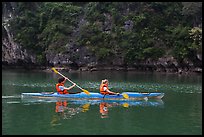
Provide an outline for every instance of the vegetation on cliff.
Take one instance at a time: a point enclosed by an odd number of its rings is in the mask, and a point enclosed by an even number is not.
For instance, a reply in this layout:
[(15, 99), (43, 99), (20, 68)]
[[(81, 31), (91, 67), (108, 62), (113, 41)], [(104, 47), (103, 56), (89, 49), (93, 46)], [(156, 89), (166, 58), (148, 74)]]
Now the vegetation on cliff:
[[(172, 56), (181, 63), (186, 59), (188, 59), (195, 63), (198, 59), (196, 54), (202, 54), (202, 2), (41, 2), (37, 3), (33, 2), (16, 2), (13, 10), (14, 18), (9, 22), (10, 28), (14, 35), (15, 41), (25, 48), (32, 51), (37, 55), (38, 63), (45, 64), (46, 60), (46, 52), (51, 51), (54, 53), (66, 53), (67, 46), (72, 45), (80, 47), (87, 47), (96, 56), (97, 60), (109, 60), (115, 58), (122, 58), (127, 65), (135, 61), (143, 61), (148, 59), (155, 60), (161, 57), (168, 56)], [(6, 1), (3, 6), (10, 5)]]

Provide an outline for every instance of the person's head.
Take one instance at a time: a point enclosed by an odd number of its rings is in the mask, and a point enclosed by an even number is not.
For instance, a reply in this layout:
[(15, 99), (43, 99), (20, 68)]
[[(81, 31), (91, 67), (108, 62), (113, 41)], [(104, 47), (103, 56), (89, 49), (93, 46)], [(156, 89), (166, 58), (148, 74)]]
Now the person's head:
[(58, 80), (58, 84), (59, 83), (65, 82), (65, 78), (64, 77), (60, 77)]
[(103, 79), (105, 80), (102, 80), (102, 84), (108, 84), (108, 80), (107, 79)]

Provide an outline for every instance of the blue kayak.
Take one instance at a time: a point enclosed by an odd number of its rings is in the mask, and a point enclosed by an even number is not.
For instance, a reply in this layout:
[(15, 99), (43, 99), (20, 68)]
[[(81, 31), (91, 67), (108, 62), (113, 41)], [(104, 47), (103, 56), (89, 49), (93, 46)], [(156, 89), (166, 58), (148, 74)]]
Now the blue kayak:
[(83, 92), (74, 94), (59, 94), (56, 92), (42, 92), (40, 93), (23, 93), (22, 92), (21, 97), (52, 97), (63, 98), (80, 99), (107, 99), (111, 100), (120, 99), (124, 99), (124, 94), (126, 94), (130, 97), (127, 99), (139, 99), (144, 98), (148, 99), (150, 98), (161, 99), (164, 95), (164, 93), (154, 92), (156, 93), (147, 93), (131, 92), (124, 92), (118, 95), (103, 95), (99, 93), (91, 92), (88, 96), (87, 94)]

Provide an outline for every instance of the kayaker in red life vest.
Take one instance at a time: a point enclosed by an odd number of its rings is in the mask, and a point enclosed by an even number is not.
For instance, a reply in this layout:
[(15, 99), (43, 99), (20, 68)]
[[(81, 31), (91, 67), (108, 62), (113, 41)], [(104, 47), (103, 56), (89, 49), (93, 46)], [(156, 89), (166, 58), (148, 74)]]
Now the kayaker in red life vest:
[(66, 82), (66, 78), (62, 77), (58, 79), (58, 84), (56, 84), (56, 89), (59, 94), (69, 94), (68, 90), (69, 90), (76, 86), (75, 82), (72, 86), (71, 86), (68, 88), (64, 86), (65, 82)]
[(108, 81), (109, 80), (106, 79), (102, 80), (100, 87), (100, 93), (104, 95), (119, 95), (119, 93), (116, 93), (109, 90), (108, 85)]

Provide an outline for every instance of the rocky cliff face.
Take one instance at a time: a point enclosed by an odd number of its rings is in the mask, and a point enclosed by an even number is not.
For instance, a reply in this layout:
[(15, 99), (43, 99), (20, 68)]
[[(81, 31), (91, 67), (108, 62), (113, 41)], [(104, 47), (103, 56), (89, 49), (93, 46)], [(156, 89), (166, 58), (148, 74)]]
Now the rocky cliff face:
[[(2, 24), (2, 64), (3, 66), (10, 65), (14, 66), (16, 65), (20, 66), (22, 65), (26, 66), (29, 64), (34, 64), (36, 63), (36, 59), (34, 54), (33, 56), (31, 52), (30, 54), (25, 48), (24, 50), (19, 44), (14, 42), (12, 31), (11, 33), (9, 29), (10, 24), (7, 22), (13, 18), (13, 14), (12, 10), (14, 7), (13, 8), (11, 3), (10, 6), (5, 8), (3, 8)], [(14, 4), (13, 6), (15, 6)]]
[(71, 68), (69, 69), (74, 69), (76, 70), (81, 69), (92, 66), (91, 64), (95, 64), (97, 62), (96, 59), (93, 54), (90, 53), (87, 48), (83, 47), (79, 47), (71, 46), (63, 53), (59, 53), (57, 54), (50, 51), (48, 51), (46, 52), (46, 56), (48, 63), (49, 64), (53, 66), (66, 66)]
[[(196, 64), (186, 59), (182, 65), (175, 59), (171, 56), (167, 56), (160, 58), (157, 60), (148, 59), (144, 61), (132, 61), (135, 63), (129, 64), (125, 63), (123, 58), (120, 57), (120, 56), (103, 61), (97, 60), (96, 56), (87, 48), (82, 46), (76, 46), (75, 41), (76, 37), (79, 35), (81, 27), (85, 21), (83, 16), (80, 21), (78, 26), (73, 34), (72, 39), (66, 46), (66, 50), (62, 53), (55, 53), (49, 50), (45, 51), (46, 57), (47, 66), (54, 66), (65, 67), (69, 69), (80, 70), (84, 71), (89, 70), (89, 71), (104, 70), (143, 70), (165, 72), (176, 72), (180, 73), (187, 72), (202, 72), (202, 54), (197, 55), (197, 62)], [(7, 66), (37, 66), (36, 55), (26, 49), (23, 49), (19, 44), (14, 42), (14, 38), (12, 32), (10, 32), (9, 27), (8, 20), (12, 19), (14, 15), (12, 9), (15, 8), (15, 3), (14, 5), (10, 4), (10, 8), (6, 7), (3, 8), (2, 34), (2, 66)], [(128, 31), (132, 29), (133, 25), (130, 19), (124, 23), (124, 28)], [(111, 30), (111, 23), (108, 19), (103, 27), (105, 27), (104, 30)]]

